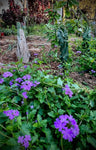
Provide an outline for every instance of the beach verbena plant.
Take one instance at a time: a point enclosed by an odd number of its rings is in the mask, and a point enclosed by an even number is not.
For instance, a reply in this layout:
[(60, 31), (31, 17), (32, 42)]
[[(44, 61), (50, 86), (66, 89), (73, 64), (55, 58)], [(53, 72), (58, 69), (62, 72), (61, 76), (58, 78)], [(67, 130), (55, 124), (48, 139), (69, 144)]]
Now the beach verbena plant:
[[(4, 149), (8, 150), (12, 149), (13, 150), (24, 150), (22, 149), (31, 150), (52, 150), (57, 149), (55, 150), (60, 150), (64, 148), (65, 150), (70, 149), (75, 149), (80, 147), (84, 147), (81, 141), (84, 139), (86, 144), (86, 133), (83, 125), (92, 125), (89, 120), (85, 120), (84, 115), (88, 110), (87, 115), (90, 116), (88, 100), (81, 99), (82, 91), (79, 95), (80, 88), (78, 92), (77, 87), (72, 81), (70, 82), (66, 78), (65, 80), (61, 78), (63, 76), (57, 76), (49, 75), (47, 70), (42, 72), (38, 60), (38, 63), (33, 62), (32, 66), (29, 65), (25, 66), (22, 64), (17, 62), (15, 68), (11, 68), (7, 70), (1, 70), (2, 72), (0, 76), (0, 150), (4, 150)], [(89, 132), (87, 137), (90, 137)], [(90, 127), (95, 129), (94, 126)], [(94, 121), (93, 117), (91, 121)], [(57, 128), (59, 131), (58, 133)], [(83, 94), (84, 96), (84, 91)], [(80, 132), (79, 130), (80, 127)], [(82, 132), (83, 129), (83, 133)], [(83, 134), (83, 138), (82, 137)]]

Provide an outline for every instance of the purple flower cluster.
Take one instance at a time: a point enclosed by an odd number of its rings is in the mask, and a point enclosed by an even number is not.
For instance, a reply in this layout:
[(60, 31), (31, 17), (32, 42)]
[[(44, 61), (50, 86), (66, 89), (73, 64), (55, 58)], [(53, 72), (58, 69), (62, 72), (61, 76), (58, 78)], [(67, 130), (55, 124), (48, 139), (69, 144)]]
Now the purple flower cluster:
[(29, 146), (29, 141), (31, 141), (31, 139), (30, 135), (25, 135), (25, 139), (24, 136), (19, 136), (18, 139), (18, 143), (22, 144), (25, 148), (28, 148)]
[(10, 72), (5, 72), (3, 75), (4, 78), (11, 77), (14, 75)]
[(61, 90), (65, 90), (65, 94), (68, 95), (70, 96), (68, 97), (72, 97), (73, 93), (69, 87), (70, 86), (66, 85), (64, 86), (66, 87)]
[(27, 99), (28, 98), (27, 93), (28, 92), (23, 92), (22, 94), (25, 99)]
[(13, 72), (17, 71), (15, 70), (14, 68)]
[(34, 107), (35, 106), (31, 105), (30, 108), (33, 109)]
[(31, 88), (33, 84), (33, 82), (31, 81), (25, 80), (27, 81), (22, 82), (21, 89), (24, 89), (29, 91)]
[(59, 73), (59, 75), (63, 76), (63, 73)]
[(8, 116), (10, 120), (12, 120), (16, 117), (14, 116), (19, 116), (19, 111), (17, 110), (11, 110), (13, 109), (6, 111), (2, 112), (7, 116)]
[(16, 82), (21, 83), (23, 81), (22, 78), (18, 77), (20, 78), (18, 78), (14, 81), (18, 81)]
[(24, 89), (28, 91), (32, 88), (30, 87), (35, 87), (39, 84), (41, 83), (36, 81), (34, 83), (31, 81), (27, 81), (29, 80), (22, 82), (21, 89)]
[(39, 62), (35, 61), (33, 62), (36, 64)]
[(81, 51), (80, 51), (75, 52), (81, 54)]
[(27, 67), (25, 64), (24, 68), (26, 69)]
[(34, 53), (34, 56), (38, 56), (38, 53)]
[(25, 80), (30, 80), (31, 79), (31, 75), (28, 74), (24, 76), (21, 78)]
[(70, 141), (68, 142), (72, 142), (75, 137), (79, 134), (79, 128), (74, 118), (72, 118), (74, 117), (70, 115), (70, 116), (66, 114), (64, 115), (60, 115), (59, 118), (58, 117), (54, 123), (55, 128), (59, 130), (58, 131), (62, 133), (64, 139)]
[(91, 71), (92, 73), (96, 73), (96, 71), (92, 69)]
[(62, 65), (58, 65), (58, 68), (61, 69), (63, 68)]
[(14, 82), (13, 78), (9, 83), (10, 86), (14, 85), (13, 84), (13, 80)]
[(57, 48), (59, 46), (55, 45), (54, 44), (54, 48)]
[(0, 80), (0, 84), (2, 84), (4, 81), (5, 80), (1, 78)]

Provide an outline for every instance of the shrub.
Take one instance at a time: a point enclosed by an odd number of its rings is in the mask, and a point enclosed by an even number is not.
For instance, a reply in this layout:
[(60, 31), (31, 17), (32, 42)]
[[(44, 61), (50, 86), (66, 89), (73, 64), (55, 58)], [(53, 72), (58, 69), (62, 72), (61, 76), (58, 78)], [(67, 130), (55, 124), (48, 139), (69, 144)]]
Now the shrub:
[(9, 3), (9, 10), (8, 8), (5, 12), (5, 9), (3, 12), (2, 19), (6, 26), (9, 25), (9, 26), (16, 25), (16, 22), (20, 21), (18, 22), (23, 22), (23, 15), (24, 15), (22, 11), (21, 10), (20, 6), (14, 3), (14, 1), (13, 1)]

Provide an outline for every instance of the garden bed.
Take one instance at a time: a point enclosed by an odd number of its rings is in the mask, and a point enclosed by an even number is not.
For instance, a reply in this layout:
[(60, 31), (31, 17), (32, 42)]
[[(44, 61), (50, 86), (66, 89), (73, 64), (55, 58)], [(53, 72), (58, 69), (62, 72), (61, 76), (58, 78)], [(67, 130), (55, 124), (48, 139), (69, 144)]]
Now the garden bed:
[[(48, 40), (44, 38), (46, 37), (38, 36), (30, 36), (28, 37), (27, 38), (27, 44), (31, 55), (30, 60), (30, 62), (33, 62), (34, 59), (38, 59), (43, 60), (42, 65), (41, 63), (42, 69), (48, 70), (47, 69), (51, 70), (49, 72), (52, 74), (56, 75), (63, 74), (63, 69), (59, 69), (60, 61), (55, 60), (52, 55), (48, 55), (50, 51), (51, 47), (51, 46), (50, 42), (46, 41)], [(0, 40), (0, 63), (7, 64), (11, 63), (12, 62), (17, 62), (18, 60), (16, 56), (16, 49), (17, 45), (16, 40), (16, 36), (12, 36), (6, 36), (1, 39)], [(73, 79), (75, 81), (93, 89), (95, 88), (96, 84), (96, 77), (85, 72), (86, 73), (81, 74), (77, 72), (70, 72), (69, 75), (69, 77)], [(74, 42), (81, 38), (75, 37), (71, 38), (73, 37), (69, 38), (69, 45), (72, 46), (72, 50), (76, 55), (76, 51)], [(54, 54), (54, 48), (53, 51), (53, 56)], [(34, 55), (35, 53), (39, 55)]]

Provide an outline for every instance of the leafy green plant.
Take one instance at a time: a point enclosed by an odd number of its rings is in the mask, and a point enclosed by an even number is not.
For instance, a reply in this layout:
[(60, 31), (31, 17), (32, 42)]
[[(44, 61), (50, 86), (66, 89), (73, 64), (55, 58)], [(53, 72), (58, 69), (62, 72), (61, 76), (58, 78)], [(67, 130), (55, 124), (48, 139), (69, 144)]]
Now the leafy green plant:
[(46, 28), (44, 24), (38, 24), (40, 25), (36, 24), (31, 25), (33, 26), (28, 26), (30, 25), (26, 26), (26, 29), (27, 35), (34, 35), (45, 36)]
[[(95, 68), (96, 64), (96, 47), (95, 43), (96, 39), (95, 39), (90, 40), (89, 38), (87, 42), (87, 39), (85, 40), (82, 42), (81, 41), (81, 45), (77, 47), (77, 51), (78, 49), (81, 53), (80, 57), (77, 58), (77, 60), (79, 63), (81, 67), (81, 69), (80, 67), (81, 71), (87, 71), (88, 72), (92, 70), (96, 70), (96, 66)], [(85, 47), (82, 48), (82, 43), (83, 45), (83, 47), (85, 43)]]
[(66, 61), (68, 57), (68, 35), (67, 30), (66, 30), (64, 25), (60, 24), (50, 25), (52, 24), (47, 24), (47, 32), (46, 32), (48, 37), (51, 42), (51, 47), (53, 48), (54, 47), (58, 47), (59, 45), (60, 49), (60, 58), (62, 62)]
[(8, 27), (4, 28), (0, 27), (0, 32), (3, 32), (5, 36), (12, 35), (12, 34), (15, 35), (17, 34), (17, 30), (15, 26), (13, 24), (12, 27), (6, 26)]
[(91, 32), (89, 27), (85, 27), (84, 31), (83, 36), (82, 49), (89, 50), (89, 43), (87, 43), (91, 40), (91, 36), (90, 32)]
[[(31, 149), (36, 150), (40, 149), (45, 150), (43, 149), (50, 150), (48, 149), (55, 150), (53, 149), (59, 150), (63, 149), (68, 150), (78, 149), (83, 150), (81, 149), (86, 149), (91, 150), (89, 149), (95, 148), (96, 136), (95, 134), (96, 126), (95, 98), (96, 90), (90, 90), (90, 92), (81, 88), (77, 85), (67, 78), (63, 79), (59, 76), (48, 75), (47, 71), (40, 71), (40, 60), (37, 64), (33, 62), (32, 67), (29, 65), (25, 66), (17, 61), (14, 68), (10, 68), (9, 70), (1, 70), (2, 74), (0, 77), (0, 118), (0, 148), (1, 150), (5, 149), (9, 150), (10, 149), (14, 150), (21, 149), (23, 150), (25, 146), (24, 147), (22, 140), (20, 143), (20, 138), (22, 138), (24, 142), (25, 137), (29, 136), (29, 143), (27, 140), (27, 148), (31, 150)], [(64, 114), (72, 115), (75, 118), (80, 130), (78, 137), (74, 138), (73, 142), (69, 142), (63, 139), (60, 145), (61, 134), (56, 130), (54, 126), (54, 122), (59, 116)], [(14, 115), (10, 113), (6, 113), (10, 110), (16, 110), (20, 111)]]
[(67, 31), (64, 26), (61, 26), (57, 31), (57, 38), (59, 42), (60, 48), (60, 53), (61, 51), (60, 58), (62, 62), (67, 61), (68, 57), (68, 35)]

